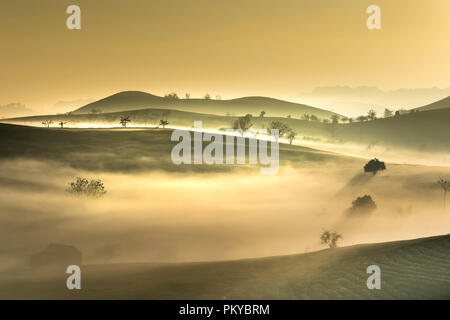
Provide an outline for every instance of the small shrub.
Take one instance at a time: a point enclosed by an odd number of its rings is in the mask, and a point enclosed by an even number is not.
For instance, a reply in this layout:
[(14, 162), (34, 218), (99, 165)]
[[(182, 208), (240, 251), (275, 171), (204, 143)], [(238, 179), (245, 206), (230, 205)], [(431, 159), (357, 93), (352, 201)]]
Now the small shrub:
[(101, 180), (92, 180), (89, 182), (86, 178), (78, 177), (76, 181), (69, 183), (69, 187), (66, 191), (74, 195), (79, 196), (102, 197), (107, 193)]

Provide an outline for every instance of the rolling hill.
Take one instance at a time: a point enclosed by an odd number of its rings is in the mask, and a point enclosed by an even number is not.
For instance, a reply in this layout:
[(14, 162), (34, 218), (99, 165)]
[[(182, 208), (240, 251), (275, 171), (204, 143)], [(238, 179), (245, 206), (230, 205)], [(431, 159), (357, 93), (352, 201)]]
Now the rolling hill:
[[(153, 263), (86, 265), (82, 267), (83, 281), (82, 290), (69, 291), (65, 287), (66, 276), (64, 270), (59, 274), (24, 271), (11, 275), (0, 274), (0, 298), (5, 299), (159, 299), (450, 299), (450, 235), (411, 240), (382, 243), (357, 245), (302, 254), (253, 259), (216, 262), (159, 264)], [(365, 284), (369, 276), (365, 271), (369, 265), (378, 265), (381, 270), (381, 290), (369, 290)]]
[(313, 114), (320, 118), (328, 118), (335, 113), (333, 112), (309, 106), (266, 97), (247, 97), (229, 100), (186, 99), (171, 99), (153, 95), (148, 93), (137, 91), (126, 91), (115, 94), (82, 107), (72, 112), (75, 114), (85, 114), (90, 113), (94, 110), (104, 113), (153, 108), (172, 109), (183, 111), (203, 113), (218, 115), (234, 114), (238, 116), (250, 113), (256, 116), (264, 110), (267, 115), (285, 117), (290, 114), (294, 117), (299, 117), (304, 114)]
[(443, 99), (427, 105), (420, 107), (412, 109), (412, 110), (421, 111), (434, 110), (441, 109), (450, 108), (450, 96), (448, 97)]
[[(398, 147), (427, 152), (448, 152), (450, 148), (450, 126), (450, 108), (440, 109), (408, 113), (394, 117), (376, 119), (372, 121), (335, 124), (302, 120), (293, 118), (269, 117), (252, 117), (253, 129), (268, 128), (271, 122), (276, 120), (285, 123), (297, 133), (297, 137), (301, 139), (313, 139), (328, 143), (345, 144), (359, 144), (365, 146), (375, 146)], [(129, 116), (131, 121), (130, 126), (157, 126), (160, 119), (167, 119), (170, 127), (181, 127), (192, 128), (194, 120), (201, 120), (204, 128), (212, 129), (231, 128), (233, 123), (238, 117), (225, 116), (166, 109), (141, 109), (121, 112), (94, 114), (84, 114), (37, 116), (2, 120), (6, 123), (42, 126), (42, 120), (53, 120), (52, 126), (57, 126), (60, 121), (67, 121), (66, 126), (75, 127), (118, 126), (120, 116)]]

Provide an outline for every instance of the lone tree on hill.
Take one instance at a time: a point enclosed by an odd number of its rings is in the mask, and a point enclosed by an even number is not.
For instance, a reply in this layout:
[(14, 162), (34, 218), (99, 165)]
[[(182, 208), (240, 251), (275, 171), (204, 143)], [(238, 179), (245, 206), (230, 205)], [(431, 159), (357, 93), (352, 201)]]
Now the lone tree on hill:
[(274, 129), (274, 130), (278, 130), (280, 138), (284, 136), (290, 129), (287, 125), (281, 122), (281, 121), (276, 120), (271, 122), (268, 129), (267, 130), (269, 135), (271, 134), (271, 130)]
[(66, 123), (67, 125), (67, 122), (61, 121), (60, 123), (59, 121), (60, 128), (63, 128)]
[(263, 118), (266, 113), (265, 111), (261, 111), (260, 114), (260, 116), (258, 117)]
[(122, 116), (120, 119), (119, 123), (123, 126), (121, 127), (126, 127), (128, 122), (132, 122), (131, 121), (129, 118), (129, 116)]
[(160, 124), (158, 125), (163, 126), (164, 129), (165, 127), (165, 126), (169, 124), (170, 123), (166, 120), (160, 120)]
[(288, 132), (287, 139), (288, 139), (290, 144), (292, 144), (293, 140), (295, 140), (296, 134), (293, 130), (291, 130)]
[(371, 160), (364, 166), (364, 171), (367, 172), (371, 172), (374, 176), (379, 171), (385, 170), (386, 168), (385, 163), (381, 161), (380, 161), (376, 158), (375, 158)]
[(352, 207), (348, 209), (348, 213), (352, 215), (359, 214), (369, 214), (374, 211), (377, 207), (375, 203), (370, 195), (365, 195), (363, 196), (358, 198), (352, 202)]
[(251, 121), (252, 120), (252, 116), (251, 114), (247, 114), (243, 117), (239, 117), (237, 120), (234, 121), (233, 125), (233, 129), (236, 130), (241, 130), (241, 135), (243, 135), (245, 131), (249, 130), (252, 125), (253, 125)]
[(329, 248), (336, 248), (337, 246), (337, 241), (342, 238), (342, 237), (343, 236), (336, 232), (324, 231), (321, 236), (320, 238), (321, 240), (321, 244), (324, 244), (329, 246)]
[(54, 122), (51, 120), (45, 120), (41, 123), (48, 128), (50, 127), (50, 125)]
[(450, 181), (440, 178), (437, 182), (442, 189), (444, 194), (444, 210), (446, 207), (446, 194), (449, 190), (450, 192)]

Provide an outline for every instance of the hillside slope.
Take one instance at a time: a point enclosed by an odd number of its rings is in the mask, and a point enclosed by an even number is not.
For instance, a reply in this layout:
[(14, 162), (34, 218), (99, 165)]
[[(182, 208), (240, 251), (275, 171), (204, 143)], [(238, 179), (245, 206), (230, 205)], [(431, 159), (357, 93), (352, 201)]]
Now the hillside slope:
[[(450, 299), (450, 235), (385, 243), (358, 245), (303, 254), (255, 259), (215, 262), (172, 264), (119, 264), (89, 265), (82, 267), (83, 277), (83, 289), (78, 291), (70, 291), (64, 288), (66, 274), (61, 271), (61, 275), (24, 272), (6, 276), (0, 275), (0, 299), (20, 298), (71, 299), (75, 298), (92, 299), (340, 299)], [(369, 290), (365, 284), (369, 275), (365, 271), (369, 265), (378, 265), (381, 270), (381, 290)]]
[[(450, 152), (450, 108), (434, 110), (415, 112), (388, 118), (383, 118), (367, 122), (354, 122), (350, 124), (336, 124), (307, 121), (293, 118), (259, 117), (253, 117), (252, 121), (253, 125), (251, 129), (269, 128), (271, 121), (277, 120), (286, 124), (296, 132), (298, 138), (311, 139), (319, 139), (323, 141), (341, 144), (359, 144), (363, 146), (375, 146), (398, 147), (427, 152)], [(143, 109), (131, 111), (97, 114), (76, 114), (72, 115), (38, 116), (3, 120), (7, 123), (22, 124), (42, 126), (41, 122), (45, 120), (53, 120), (52, 126), (58, 126), (59, 121), (68, 121), (67, 126), (74, 127), (119, 126), (119, 120), (121, 116), (129, 116), (131, 121), (130, 126), (157, 126), (160, 119), (167, 119), (170, 127), (181, 127), (192, 128), (195, 120), (201, 120), (204, 128), (215, 129), (230, 128), (237, 117), (206, 114), (164, 109)]]
[(448, 97), (443, 99), (427, 105), (420, 107), (412, 109), (414, 110), (423, 111), (430, 110), (434, 110), (441, 109), (450, 108), (450, 96)]
[(333, 112), (309, 106), (266, 97), (247, 97), (229, 100), (184, 99), (170, 99), (161, 97), (138, 91), (124, 91), (89, 104), (78, 109), (73, 112), (75, 114), (89, 113), (95, 110), (105, 113), (142, 109), (153, 108), (174, 109), (184, 111), (204, 113), (218, 115), (234, 114), (238, 116), (250, 113), (256, 116), (263, 110), (270, 116), (281, 116), (285, 117), (290, 114), (295, 117), (299, 117), (304, 114), (313, 114), (321, 118), (328, 118), (335, 113)]

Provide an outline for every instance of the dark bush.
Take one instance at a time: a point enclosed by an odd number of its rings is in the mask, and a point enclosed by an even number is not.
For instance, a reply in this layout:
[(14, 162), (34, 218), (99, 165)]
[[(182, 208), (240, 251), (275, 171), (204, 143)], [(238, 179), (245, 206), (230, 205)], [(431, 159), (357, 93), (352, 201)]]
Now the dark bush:
[(374, 176), (379, 171), (387, 169), (386, 168), (385, 163), (381, 161), (380, 161), (376, 158), (371, 160), (364, 166), (364, 171), (372, 173)]
[(352, 215), (369, 214), (374, 211), (377, 207), (375, 203), (370, 195), (365, 195), (363, 196), (358, 198), (352, 202), (352, 207), (348, 209), (348, 213)]

